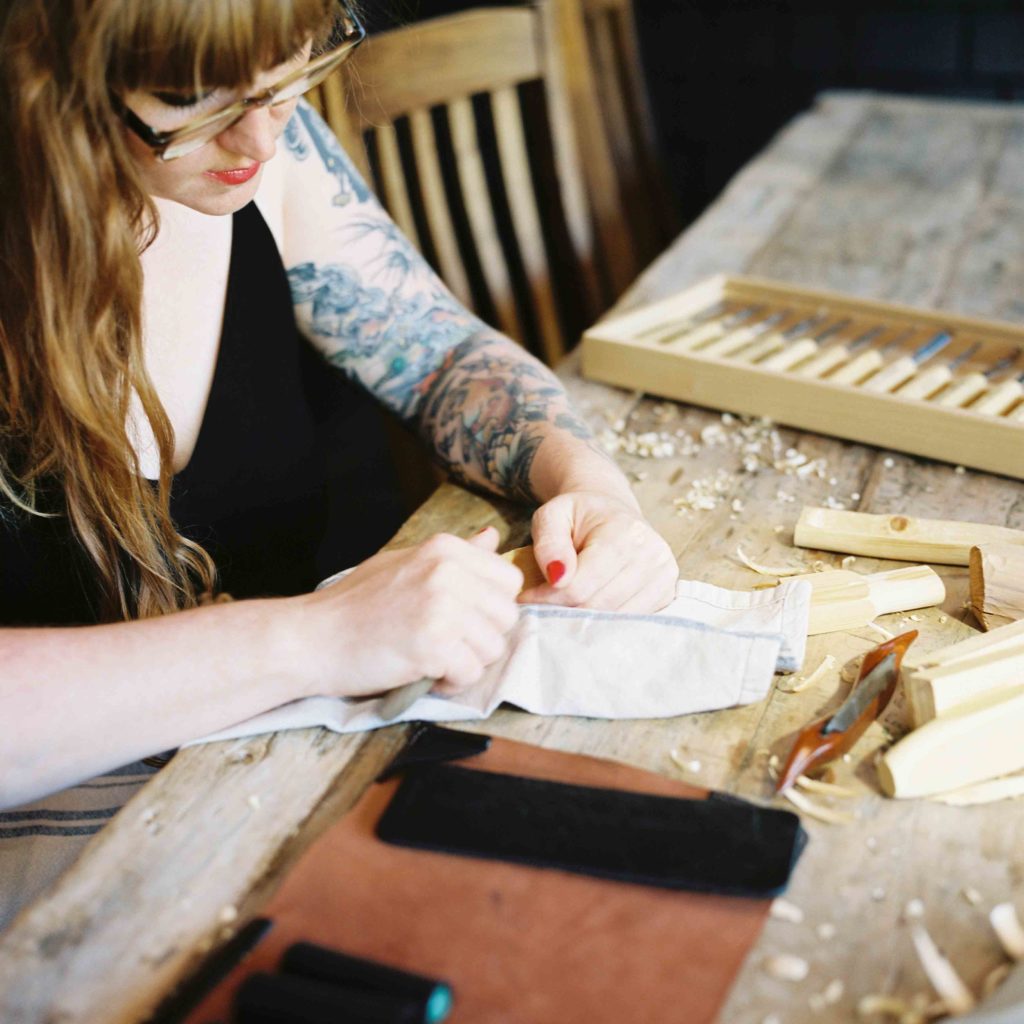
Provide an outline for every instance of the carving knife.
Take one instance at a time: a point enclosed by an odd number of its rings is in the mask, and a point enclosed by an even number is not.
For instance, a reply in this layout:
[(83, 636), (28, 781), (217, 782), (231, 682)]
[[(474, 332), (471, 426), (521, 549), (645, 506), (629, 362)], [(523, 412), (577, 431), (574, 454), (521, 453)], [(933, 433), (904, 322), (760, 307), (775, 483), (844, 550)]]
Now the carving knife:
[(835, 344), (827, 347), (807, 362), (795, 369), (796, 373), (802, 376), (815, 377), (821, 377), (842, 363), (848, 360), (853, 353), (857, 352), (887, 330), (886, 326), (876, 326), (865, 331), (848, 343)]
[[(652, 338), (660, 344), (666, 344), (672, 339), (700, 324), (722, 317), (729, 309), (730, 304), (726, 299), (722, 299), (693, 313), (682, 317), (674, 316), (670, 319), (661, 321), (636, 333), (636, 339)], [(667, 329), (668, 333), (660, 337), (658, 335)]]
[(700, 348), (701, 355), (712, 355), (717, 356), (730, 354), (746, 346), (760, 337), (785, 320), (790, 314), (790, 310), (781, 310), (752, 325), (740, 327), (725, 334)]
[(964, 406), (988, 388), (991, 378), (1011, 366), (1018, 358), (1018, 354), (1011, 354), (1002, 358), (986, 370), (972, 372), (953, 382), (934, 399), (939, 405), (951, 407)]
[(953, 334), (948, 331), (939, 331), (910, 355), (900, 357), (890, 364), (880, 369), (860, 385), (867, 391), (878, 393), (891, 392), (916, 374), (918, 367), (948, 345), (953, 339)]
[(737, 355), (744, 360), (754, 362), (781, 349), (785, 349), (789, 344), (804, 336), (812, 329), (821, 323), (827, 316), (827, 311), (819, 311), (818, 313), (808, 316), (781, 332), (771, 332), (754, 344), (746, 348)]
[(846, 699), (835, 713), (806, 727), (798, 736), (776, 784), (776, 793), (780, 793), (792, 786), (800, 775), (820, 769), (851, 749), (875, 719), (884, 711), (896, 687), (900, 664), (907, 649), (919, 633), (913, 630), (880, 644), (865, 655), (857, 680)]
[(763, 368), (783, 371), (788, 370), (817, 352), (823, 342), (847, 327), (852, 322), (848, 319), (843, 319), (827, 326), (814, 335), (796, 337), (780, 350), (760, 361), (759, 365)]
[(917, 374), (896, 389), (895, 393), (902, 397), (924, 399), (934, 394), (952, 379), (958, 368), (975, 355), (982, 345), (978, 342), (968, 347), (950, 362), (930, 367)]
[(1024, 372), (1017, 376), (998, 383), (969, 406), (969, 411), (998, 416), (1007, 412), (1024, 393)]
[(678, 334), (673, 334), (671, 338), (661, 339), (661, 344), (671, 344), (675, 351), (685, 351), (695, 348), (707, 341), (721, 337), (760, 314), (764, 307), (763, 305), (751, 305), (738, 310), (723, 318), (715, 318), (692, 329), (687, 329)]

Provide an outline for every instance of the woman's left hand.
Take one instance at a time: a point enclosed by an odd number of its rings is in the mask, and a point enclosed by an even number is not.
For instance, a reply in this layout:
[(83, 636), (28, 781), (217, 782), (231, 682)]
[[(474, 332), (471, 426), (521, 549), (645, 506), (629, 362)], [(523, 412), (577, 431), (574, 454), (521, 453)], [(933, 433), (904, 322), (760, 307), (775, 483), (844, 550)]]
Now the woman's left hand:
[(640, 613), (660, 610), (674, 599), (679, 569), (669, 544), (658, 534), (633, 503), (596, 491), (578, 490), (560, 494), (537, 509), (532, 520), (533, 552), (549, 583), (524, 590), (519, 599), (521, 603), (541, 603)]

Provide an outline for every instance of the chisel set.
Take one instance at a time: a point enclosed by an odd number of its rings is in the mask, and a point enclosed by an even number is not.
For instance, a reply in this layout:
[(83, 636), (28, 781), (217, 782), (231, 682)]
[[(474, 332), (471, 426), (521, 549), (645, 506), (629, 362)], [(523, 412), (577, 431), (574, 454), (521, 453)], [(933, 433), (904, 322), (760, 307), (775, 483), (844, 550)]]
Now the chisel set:
[(721, 274), (663, 301), (599, 323), (583, 335), (582, 372), (588, 378), (735, 413), (768, 417), (780, 423), (1024, 479), (1024, 327), (877, 302), (756, 279)]

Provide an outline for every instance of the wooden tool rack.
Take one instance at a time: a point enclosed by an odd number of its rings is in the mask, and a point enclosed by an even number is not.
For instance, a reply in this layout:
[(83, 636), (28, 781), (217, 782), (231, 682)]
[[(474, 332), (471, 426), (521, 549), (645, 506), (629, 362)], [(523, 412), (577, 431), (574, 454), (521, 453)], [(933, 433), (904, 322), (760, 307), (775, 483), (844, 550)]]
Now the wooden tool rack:
[[(1024, 329), (1010, 324), (868, 300), (750, 277), (723, 274), (709, 278), (666, 299), (596, 325), (585, 333), (582, 346), (582, 373), (590, 379), (734, 413), (767, 417), (779, 423), (1024, 479), (1024, 400), (1012, 393), (1000, 415), (977, 411), (984, 394), (961, 407), (940, 404), (943, 384), (930, 397), (914, 398), (895, 392), (870, 390), (872, 370), (860, 382), (842, 383), (842, 361), (821, 376), (804, 376), (799, 363), (788, 370), (771, 369), (772, 355), (815, 334), (816, 326), (790, 339), (782, 336), (787, 328), (818, 317), (818, 326), (847, 319), (850, 325), (823, 343), (823, 349), (840, 347), (873, 327), (884, 328), (870, 346), (877, 351), (904, 335), (891, 360), (906, 356), (916, 345), (939, 332), (949, 332), (953, 339), (944, 355), (952, 359), (973, 347), (958, 373), (982, 372), (1001, 360), (1024, 353)], [(766, 351), (746, 326), (714, 330), (734, 311), (757, 309), (752, 325), (777, 315), (779, 321), (763, 334), (776, 337), (776, 349)], [(741, 335), (733, 352), (709, 353), (729, 332)], [(701, 312), (722, 309), (721, 317), (701, 321)], [(1012, 380), (1024, 367), (1017, 361), (1008, 370)], [(762, 358), (752, 362), (751, 351)]]

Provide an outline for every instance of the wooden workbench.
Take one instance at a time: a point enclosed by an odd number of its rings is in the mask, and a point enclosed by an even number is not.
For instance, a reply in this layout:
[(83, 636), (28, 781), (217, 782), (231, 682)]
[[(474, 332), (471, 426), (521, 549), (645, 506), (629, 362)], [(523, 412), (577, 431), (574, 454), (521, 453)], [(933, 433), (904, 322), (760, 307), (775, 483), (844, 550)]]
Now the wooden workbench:
[[(1024, 108), (846, 95), (826, 95), (741, 172), (718, 202), (640, 279), (619, 308), (652, 300), (719, 270), (740, 271), (891, 300), (1024, 322)], [(0, 1021), (139, 1021), (207, 951), (254, 911), (283, 868), (326, 823), (350, 805), (403, 738), (399, 728), (344, 738), (322, 731), (296, 732), (184, 750), (93, 840), (79, 863), (0, 940)], [(992, 903), (1024, 898), (1024, 806), (1012, 802), (962, 810), (926, 802), (893, 803), (876, 794), (871, 755), (900, 727), (900, 707), (868, 732), (839, 774), (861, 790), (858, 824), (837, 827), (806, 821), (812, 837), (787, 898), (806, 914), (802, 925), (771, 919), (739, 978), (721, 1019), (729, 1024), (758, 1024), (775, 1012), (786, 1023), (854, 1020), (859, 996), (890, 991), (907, 996), (928, 990), (900, 916), (908, 899), (921, 898), (927, 923), (972, 988), (1003, 958), (985, 919)], [(679, 515), (671, 500), (693, 479), (737, 464), (729, 445), (708, 446), (688, 460), (620, 457), (650, 518), (671, 542), (685, 576), (746, 588), (756, 579), (732, 559), (738, 542), (750, 556), (771, 562), (819, 557), (788, 548), (799, 507), (833, 496), (863, 510), (970, 519), (1024, 529), (1024, 484), (817, 436), (782, 432), (786, 441), (812, 458), (825, 457), (835, 481), (737, 473), (726, 502), (714, 510)], [(503, 710), (479, 728), (539, 744), (614, 758), (672, 775), (671, 747), (700, 764), (698, 782), (751, 796), (766, 797), (765, 752), (785, 750), (796, 728), (837, 702), (844, 688), (835, 676), (795, 696), (774, 691), (768, 700), (746, 708), (668, 720), (617, 722), (541, 718)], [(405, 526), (394, 543), (410, 543), (441, 529), (467, 535), (489, 522), (501, 527), (508, 547), (525, 540), (523, 513), (445, 485)], [(623, 417), (629, 430), (664, 429), (656, 401), (581, 381), (571, 358), (561, 373), (595, 429)], [(949, 587), (944, 611), (921, 613), (922, 642), (934, 646), (965, 636), (966, 569), (940, 569)], [(842, 663), (878, 641), (868, 633), (812, 639), (806, 665), (815, 666), (827, 649)], [(770, 978), (761, 967), (766, 951), (788, 951), (810, 960), (811, 975), (799, 985)], [(682, 407), (668, 426), (694, 433), (721, 418), (712, 412)], [(838, 977), (845, 994), (823, 1014), (812, 1009), (813, 997)], [(816, 926), (834, 924), (836, 937), (822, 940)], [(866, 572), (882, 564), (861, 558), (854, 567)]]

